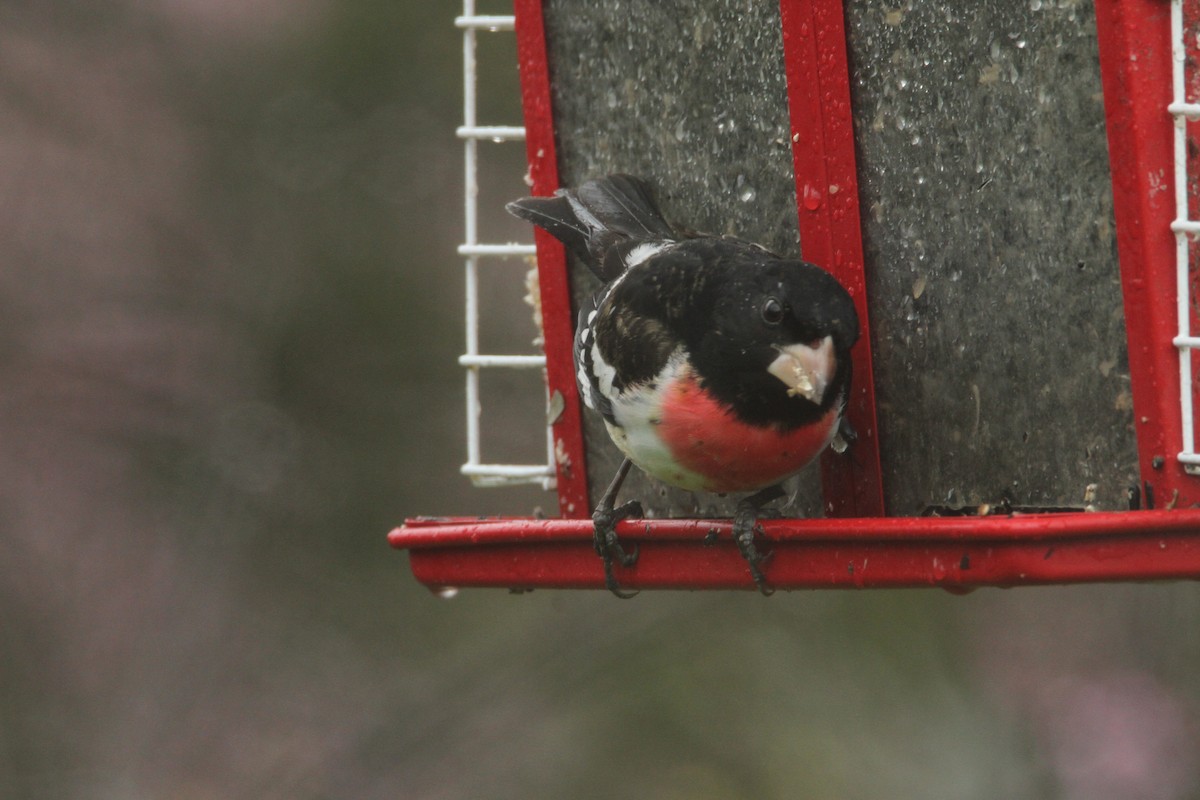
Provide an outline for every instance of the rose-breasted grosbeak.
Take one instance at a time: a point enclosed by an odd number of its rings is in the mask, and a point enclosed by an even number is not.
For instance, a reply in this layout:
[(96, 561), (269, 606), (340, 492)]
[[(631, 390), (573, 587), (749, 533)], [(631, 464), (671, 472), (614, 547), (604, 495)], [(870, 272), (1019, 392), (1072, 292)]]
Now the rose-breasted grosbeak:
[(614, 174), (552, 196), (523, 198), (507, 205), (509, 212), (546, 229), (586, 263), (604, 285), (580, 311), (574, 347), (578, 384), (586, 405), (603, 416), (612, 439), (626, 458), (593, 515), (596, 551), (603, 558), (607, 588), (622, 597), (612, 566), (614, 558), (629, 567), (636, 561), (636, 549), (626, 554), (614, 533), (617, 520), (642, 514), (636, 501), (614, 509), (616, 495), (631, 463), (660, 481), (692, 491), (755, 493), (740, 502), (734, 519), (734, 538), (760, 591), (770, 591), (760, 566), (764, 559), (753, 543), (760, 506), (784, 495), (778, 484), (811, 462), (838, 435), (851, 377), (850, 349), (859, 336), (857, 314), (848, 292), (828, 273), (814, 265), (775, 254), (758, 245), (737, 238), (703, 235), (676, 229), (666, 222), (642, 179)]

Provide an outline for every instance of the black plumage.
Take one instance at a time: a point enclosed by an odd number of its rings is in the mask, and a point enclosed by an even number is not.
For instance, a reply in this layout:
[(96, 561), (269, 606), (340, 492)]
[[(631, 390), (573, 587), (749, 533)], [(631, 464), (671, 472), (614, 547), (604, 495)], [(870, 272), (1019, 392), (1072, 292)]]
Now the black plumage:
[[(580, 311), (574, 346), (578, 380), (585, 403), (604, 417), (614, 441), (633, 463), (667, 483), (716, 491), (763, 489), (743, 504), (735, 521), (735, 538), (760, 589), (766, 587), (752, 539), (758, 506), (777, 495), (774, 485), (809, 462), (834, 437), (851, 379), (850, 349), (860, 334), (854, 302), (833, 276), (815, 265), (782, 256), (739, 238), (698, 234), (668, 224), (642, 179), (614, 174), (546, 198), (525, 198), (508, 204), (508, 211), (551, 232), (585, 263), (604, 285)], [(616, 520), (641, 509), (612, 507), (626, 464), (596, 510), (596, 549), (604, 558), (607, 585), (617, 592), (612, 566), (614, 558), (629, 566), (635, 558), (622, 552), (612, 528)]]

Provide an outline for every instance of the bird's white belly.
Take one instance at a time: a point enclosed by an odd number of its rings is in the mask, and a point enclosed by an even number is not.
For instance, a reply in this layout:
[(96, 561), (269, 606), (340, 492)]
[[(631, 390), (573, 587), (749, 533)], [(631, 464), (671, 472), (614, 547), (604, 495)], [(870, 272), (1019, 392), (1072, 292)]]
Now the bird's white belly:
[(649, 475), (672, 485), (691, 491), (702, 491), (709, 481), (701, 475), (679, 464), (666, 443), (659, 435), (658, 428), (661, 422), (663, 401), (668, 387), (689, 368), (680, 353), (670, 359), (667, 366), (655, 381), (653, 390), (643, 386), (636, 392), (621, 392), (610, 395), (613, 414), (617, 424), (606, 423), (609, 434), (615, 444), (632, 462)]

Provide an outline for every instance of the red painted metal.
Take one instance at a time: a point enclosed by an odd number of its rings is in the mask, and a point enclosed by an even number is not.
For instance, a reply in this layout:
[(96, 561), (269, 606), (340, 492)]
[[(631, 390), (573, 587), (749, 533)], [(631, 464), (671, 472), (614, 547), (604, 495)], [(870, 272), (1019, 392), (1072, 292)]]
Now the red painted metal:
[(881, 472), (859, 203), (856, 160), (842, 0), (781, 0), (782, 31), (791, 121), (793, 161), (803, 257), (833, 272), (854, 298), (863, 334), (853, 352), (854, 385), (846, 413), (860, 437), (844, 456), (827, 451), (821, 462), (826, 514), (838, 517), (883, 515), (885, 511)]
[[(590, 518), (585, 449), (582, 432), (581, 405), (574, 374), (572, 344), (574, 326), (565, 251), (559, 242), (539, 228), (535, 230), (548, 389), (551, 394), (558, 393), (564, 399), (562, 413), (552, 423), (555, 445), (558, 497), (561, 515), (568, 518)], [(514, 0), (514, 9), (527, 151), (533, 195), (551, 195), (559, 186), (549, 75), (541, 0)]]
[(1173, 187), (1173, 123), (1166, 109), (1172, 98), (1170, 4), (1159, 0), (1096, 0), (1096, 12), (1117, 237), (1124, 300), (1133, 405), (1141, 475), (1155, 502), (1161, 505), (1173, 501), (1186, 506), (1200, 501), (1200, 480), (1187, 474), (1176, 458), (1182, 443), (1180, 404), (1179, 355), (1172, 341), (1177, 332), (1175, 238), (1169, 227), (1176, 214)]
[[(763, 521), (764, 547), (772, 553), (766, 569), (769, 581), (778, 589), (938, 586), (955, 592), (975, 587), (1103, 581), (1200, 578), (1200, 509), (1168, 511), (1065, 513), (1004, 517), (947, 517), (779, 520)], [(391, 545), (408, 550), (415, 577), (432, 588), (475, 586), (515, 588), (604, 588), (603, 568), (592, 548), (590, 523), (585, 520), (479, 519), (413, 519), (390, 535)], [(723, 520), (624, 521), (617, 528), (625, 544), (638, 544), (639, 560), (632, 569), (617, 567), (617, 577), (626, 589), (755, 589), (746, 565), (730, 538), (730, 522)], [(712, 530), (720, 532), (717, 544), (705, 545), (705, 536)]]

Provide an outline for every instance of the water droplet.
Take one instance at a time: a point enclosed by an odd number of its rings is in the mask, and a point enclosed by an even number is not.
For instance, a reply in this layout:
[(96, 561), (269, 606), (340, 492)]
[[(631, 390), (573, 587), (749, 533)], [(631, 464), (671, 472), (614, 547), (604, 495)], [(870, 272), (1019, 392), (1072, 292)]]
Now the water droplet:
[(441, 599), (452, 599), (459, 593), (459, 589), (457, 587), (447, 586), (445, 587), (440, 587), (434, 591), (435, 596)]
[(822, 199), (822, 195), (820, 191), (811, 185), (805, 185), (802, 194), (802, 203), (805, 208), (810, 211), (814, 211), (821, 206)]
[(753, 202), (756, 198), (756, 191), (754, 187), (748, 184), (747, 184), (739, 190), (738, 197), (743, 202)]

